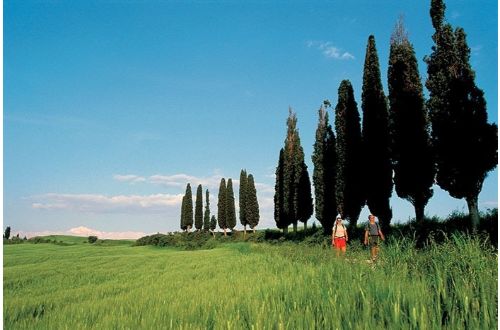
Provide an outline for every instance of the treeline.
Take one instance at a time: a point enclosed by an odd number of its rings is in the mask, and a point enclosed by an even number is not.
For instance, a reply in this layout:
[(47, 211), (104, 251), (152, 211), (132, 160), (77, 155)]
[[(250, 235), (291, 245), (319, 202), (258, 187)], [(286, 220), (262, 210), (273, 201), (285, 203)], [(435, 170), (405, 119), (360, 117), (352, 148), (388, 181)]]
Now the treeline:
[[(236, 215), (235, 200), (233, 188), (232, 179), (230, 179), (221, 178), (218, 194), (217, 213), (217, 219), (214, 215), (210, 216), (210, 208), (209, 193), (208, 188), (205, 192), (205, 210), (203, 214), (203, 190), (201, 184), (198, 184), (195, 204), (194, 223), (196, 231), (201, 231), (210, 232), (214, 235), (218, 223), (219, 228), (223, 230), (225, 236), (227, 236), (227, 230), (233, 231), (236, 226)], [(246, 170), (242, 169), (240, 173), (239, 200), (239, 218), (245, 234), (248, 225), (254, 231), (260, 220), (257, 193), (255, 186), (254, 178), (252, 174), (248, 174)], [(180, 228), (184, 231), (189, 232), (193, 225), (193, 204), (192, 193), (190, 183), (187, 183), (185, 194), (182, 200), (181, 211)]]
[[(432, 53), (424, 58), (427, 65), (427, 79), (425, 85), (429, 93), (429, 99), (425, 100), (415, 52), (406, 32), (402, 18), (397, 22), (391, 37), (388, 73), (388, 96), (384, 93), (374, 35), (369, 35), (364, 64), (361, 107), (363, 118), (362, 124), (351, 82), (343, 80), (338, 89), (338, 99), (335, 108), (335, 133), (330, 123), (327, 110), (333, 107), (328, 99), (323, 102), (318, 112), (319, 116), (312, 158), (313, 163), (314, 207), (316, 217), (326, 233), (330, 233), (336, 213), (349, 220), (351, 227), (355, 228), (362, 208), (367, 205), (371, 213), (378, 217), (383, 228), (388, 231), (392, 218), (390, 200), (394, 187), (398, 196), (410, 202), (414, 207), (416, 221), (424, 221), (425, 207), (433, 194), (432, 184), (436, 183), (454, 198), (464, 198), (468, 204), (471, 230), (477, 231), (479, 224), (478, 197), (487, 173), (497, 166), (497, 125), (487, 122), (486, 103), (483, 92), (475, 84), (475, 74), (470, 64), (470, 49), (467, 44), (464, 29), (454, 28), (444, 20), (445, 5), (442, 0), (432, 0), (430, 13), (434, 29)], [(296, 230), (298, 221), (303, 222), (305, 229), (313, 209), (310, 181), (298, 132), (296, 115), (290, 108), (284, 146), (280, 151), (277, 165), (274, 201), (274, 218), (277, 226), (286, 233), (290, 224)]]

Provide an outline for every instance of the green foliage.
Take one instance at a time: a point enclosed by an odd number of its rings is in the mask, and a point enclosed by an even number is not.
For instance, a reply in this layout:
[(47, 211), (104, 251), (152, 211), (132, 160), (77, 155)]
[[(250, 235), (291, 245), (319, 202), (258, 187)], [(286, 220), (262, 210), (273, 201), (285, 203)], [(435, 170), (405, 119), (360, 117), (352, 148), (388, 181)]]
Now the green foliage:
[(3, 237), (8, 240), (10, 238), (11, 228), (10, 226), (7, 226), (5, 230), (4, 235)]
[(354, 227), (364, 204), (363, 190), (364, 186), (362, 173), (364, 169), (363, 164), (368, 161), (362, 158), (362, 149), (360, 117), (357, 107), (352, 86), (348, 80), (343, 80), (338, 90), (338, 101), (335, 111), (335, 129), (337, 136), (336, 141), (337, 167), (336, 193), (337, 207), (342, 216), (349, 219), (351, 225)]
[(212, 215), (210, 223), (210, 231), (212, 231), (212, 232), (216, 229), (217, 221), (214, 215)]
[(235, 201), (232, 183), (232, 179), (230, 177), (227, 182), (226, 197), (226, 222), (227, 228), (233, 230), (236, 225), (236, 220)]
[(217, 205), (218, 209), (217, 218), (219, 227), (225, 231), (227, 229), (226, 216), (226, 208), (227, 210), (226, 203), (227, 203), (226, 198), (226, 183), (224, 178), (222, 178), (220, 183), (218, 195), (218, 203)]
[(392, 144), (391, 149), (394, 168), (394, 179), (395, 189), (399, 197), (407, 200), (414, 205), (417, 219), (422, 220), (424, 216), (424, 209), (433, 194), (432, 186), (434, 182), (435, 171), (430, 142), (428, 116), (424, 101), (423, 89), (418, 69), (417, 61), (413, 47), (409, 41), (401, 18), (397, 24), (392, 35), (391, 40), (388, 74)]
[(328, 120), (328, 114), (324, 105), (322, 105), (319, 111), (319, 119), (316, 131), (316, 136), (312, 158), (314, 166), (313, 176), (313, 180), (315, 196), (315, 215), (327, 233), (331, 230), (337, 210), (337, 205), (335, 196), (336, 178), (336, 156), (335, 137), (331, 126)]
[(88, 242), (91, 244), (95, 243), (98, 239), (98, 237), (96, 236), (89, 236), (88, 238)]
[(189, 182), (186, 187), (185, 200), (184, 223), (185, 226), (188, 231), (192, 228), (193, 224), (193, 205), (192, 192), (191, 187)]
[(185, 220), (186, 202), (186, 196), (184, 195), (182, 199), (181, 208), (180, 222), (180, 226), (181, 230), (186, 230), (187, 228), (187, 226), (185, 224)]
[(245, 198), (245, 202), (244, 207), (245, 205), (246, 220), (250, 227), (250, 228), (255, 229), (259, 222), (260, 218), (259, 211), (259, 207), (257, 198), (257, 194), (255, 186), (254, 179), (251, 173), (247, 178)]
[(363, 185), (364, 194), (366, 201), (371, 213), (378, 217), (383, 228), (388, 229), (392, 217), (392, 211), (390, 205), (390, 198), (392, 194), (392, 168), (390, 156), (390, 144), (388, 111), (386, 98), (383, 89), (380, 74), (379, 62), (375, 42), (374, 36), (370, 34), (367, 46), (364, 66), (362, 96), (363, 124), (362, 130), (364, 163), (363, 176), (364, 180)]
[(201, 230), (203, 227), (203, 199), (202, 186), (200, 183), (197, 188), (197, 192), (195, 204), (195, 226), (196, 230)]
[(278, 164), (276, 168), (276, 175), (274, 201), (274, 218), (276, 225), (279, 229), (283, 229), (288, 228), (289, 222), (286, 218), (284, 207), (284, 152), (283, 147), (280, 151)]
[(470, 64), (470, 49), (467, 45), (465, 31), (461, 28), (457, 28), (454, 32), (451, 25), (444, 22), (444, 4), (440, 1), (433, 1), (431, 5), (431, 16), (436, 31), (433, 36), (434, 44), (431, 55), (426, 58), (428, 76), (426, 84), (430, 97), (427, 103), (430, 115), (432, 128), (432, 142), (435, 150), (437, 170), (436, 181), (441, 188), (449, 192), (452, 197), (466, 199), (471, 217), (471, 226), (473, 230), (477, 229), (479, 221), (477, 199), (487, 173), (497, 166), (498, 161), (497, 152), (497, 124), (488, 124), (486, 106), (483, 91), (476, 86), (475, 79), (475, 74)]
[(210, 229), (210, 207), (209, 196), (209, 192), (207, 188), (206, 193), (206, 198), (205, 196), (206, 203), (204, 216), (204, 220), (203, 227), (204, 231), (209, 231)]
[(239, 198), (239, 215), (240, 223), (245, 227), (245, 229), (248, 224), (247, 216), (246, 211), (247, 213), (247, 207), (246, 205), (248, 197), (247, 194), (247, 184), (248, 176), (246, 170), (242, 169), (240, 173), (240, 177)]

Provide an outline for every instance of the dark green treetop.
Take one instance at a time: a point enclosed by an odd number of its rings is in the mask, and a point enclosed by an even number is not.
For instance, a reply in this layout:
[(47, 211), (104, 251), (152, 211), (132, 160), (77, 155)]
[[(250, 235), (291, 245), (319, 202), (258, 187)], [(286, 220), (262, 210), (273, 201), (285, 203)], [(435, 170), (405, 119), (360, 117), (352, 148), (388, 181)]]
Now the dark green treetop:
[(202, 190), (202, 186), (200, 183), (197, 188), (197, 192), (195, 204), (195, 226), (196, 230), (201, 230), (203, 227), (203, 200), (202, 194), (203, 196)]
[(207, 188), (206, 193), (206, 198), (205, 196), (206, 203), (204, 215), (204, 220), (203, 227), (204, 231), (209, 231), (210, 227), (210, 207), (209, 196), (209, 192)]
[(259, 206), (257, 198), (257, 194), (255, 186), (254, 178), (252, 174), (249, 174), (247, 179), (246, 194), (246, 204), (245, 202), (247, 222), (253, 230), (258, 224), (260, 219), (259, 210)]
[(218, 210), (217, 214), (218, 224), (221, 229), (225, 230), (227, 229), (226, 218), (226, 183), (224, 178), (222, 178), (220, 183), (218, 195), (218, 205), (217, 203)]
[(235, 201), (232, 183), (232, 179), (230, 177), (227, 182), (226, 195), (226, 224), (227, 228), (233, 230), (236, 225), (236, 220)]

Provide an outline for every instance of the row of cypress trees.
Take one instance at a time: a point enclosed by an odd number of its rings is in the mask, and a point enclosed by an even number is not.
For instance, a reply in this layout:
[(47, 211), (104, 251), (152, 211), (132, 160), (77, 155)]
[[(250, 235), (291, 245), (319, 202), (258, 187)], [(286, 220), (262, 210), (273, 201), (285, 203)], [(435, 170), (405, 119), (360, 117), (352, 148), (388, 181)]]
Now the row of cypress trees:
[[(374, 35), (368, 38), (363, 74), (362, 101), (363, 120), (362, 127), (351, 83), (347, 80), (342, 81), (338, 90), (338, 100), (335, 110), (335, 135), (329, 121), (327, 110), (331, 105), (329, 101), (324, 101), (320, 109), (312, 160), (314, 165), (313, 182), (315, 189), (315, 214), (327, 233), (332, 226), (334, 217), (337, 212), (350, 219), (350, 225), (355, 225), (364, 204), (380, 219), (381, 225), (387, 229), (392, 218), (392, 210), (389, 203), (394, 184), (397, 195), (413, 203), (417, 221), (423, 220), (425, 207), (433, 194), (432, 186), (434, 181), (454, 198), (465, 198), (469, 207), (472, 229), (476, 231), (479, 221), (477, 199), (487, 172), (495, 168), (497, 161), (497, 125), (487, 123), (486, 104), (483, 93), (474, 83), (475, 74), (469, 63), (470, 53), (463, 30), (444, 23), (444, 3), (440, 0), (432, 0), (430, 13), (435, 31), (433, 53), (424, 59), (428, 67), (427, 88), (431, 97), (426, 102), (413, 46), (410, 42), (401, 18), (397, 23), (391, 38), (388, 74), (389, 96), (384, 95)], [(285, 146), (280, 152), (276, 175), (274, 216), (277, 226), (285, 231), (289, 225), (299, 220), (305, 224), (312, 213), (312, 204), (309, 180), (298, 133), (296, 114), (289, 110)]]
[[(227, 228), (233, 231), (236, 224), (236, 218), (235, 201), (231, 177), (227, 181), (227, 185), (225, 178), (222, 178), (219, 187), (217, 220), (213, 214), (210, 218), (210, 211), (209, 192), (207, 188), (206, 192), (205, 201), (206, 201), (204, 214), (203, 211), (203, 199), (202, 184), (198, 185), (196, 197), (194, 219), (195, 230), (214, 231), (216, 228), (217, 222), (226, 237)], [(259, 208), (253, 174), (247, 174), (246, 170), (242, 170), (240, 176), (239, 214), (241, 223), (244, 227), (245, 233), (247, 224), (254, 231), (259, 222)], [(193, 208), (192, 193), (190, 183), (186, 185), (186, 191), (181, 203), (181, 215), (180, 228), (185, 231), (190, 231), (193, 225)]]

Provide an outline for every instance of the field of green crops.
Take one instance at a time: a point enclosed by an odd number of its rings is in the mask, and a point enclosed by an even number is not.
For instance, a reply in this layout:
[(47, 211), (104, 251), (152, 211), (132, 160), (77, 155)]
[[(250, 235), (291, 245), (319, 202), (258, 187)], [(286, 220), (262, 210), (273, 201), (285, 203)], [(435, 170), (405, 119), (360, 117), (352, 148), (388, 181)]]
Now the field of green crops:
[(288, 243), (276, 244), (235, 243), (222, 245), (210, 250), (184, 251), (146, 246), (134, 247), (127, 240), (114, 244), (91, 245), (75, 239), (71, 245), (39, 244), (4, 245), (3, 313), (4, 329), (79, 329), (83, 328), (110, 329), (346, 329), (497, 329), (497, 253), (479, 240), (453, 236), (448, 242), (416, 251), (410, 241), (395, 241), (384, 246), (378, 264), (367, 263), (368, 252), (360, 247), (351, 248), (345, 259), (335, 257), (331, 250)]

